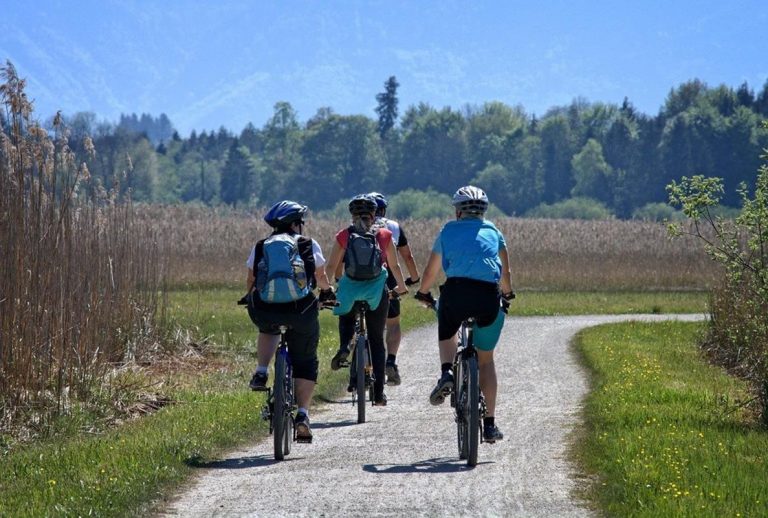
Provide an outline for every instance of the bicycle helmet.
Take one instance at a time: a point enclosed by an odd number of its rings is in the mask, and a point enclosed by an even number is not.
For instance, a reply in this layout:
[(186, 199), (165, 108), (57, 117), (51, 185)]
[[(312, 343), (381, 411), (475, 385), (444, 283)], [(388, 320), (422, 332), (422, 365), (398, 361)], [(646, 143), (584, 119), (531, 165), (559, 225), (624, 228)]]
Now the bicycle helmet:
[(459, 211), (463, 213), (474, 214), (483, 214), (487, 211), (489, 203), (486, 193), (482, 189), (470, 185), (459, 188), (453, 196), (452, 201), (453, 206)]
[(283, 226), (287, 226), (295, 222), (303, 223), (303, 216), (307, 213), (308, 208), (296, 202), (288, 200), (284, 200), (273, 205), (269, 210), (264, 217), (264, 221), (272, 227), (275, 228)]
[(370, 194), (359, 194), (351, 199), (348, 206), (349, 211), (352, 215), (375, 214), (377, 207), (376, 201)]
[(377, 214), (383, 215), (387, 208), (388, 204), (387, 200), (383, 194), (376, 192), (372, 192), (368, 194), (374, 198), (377, 206)]

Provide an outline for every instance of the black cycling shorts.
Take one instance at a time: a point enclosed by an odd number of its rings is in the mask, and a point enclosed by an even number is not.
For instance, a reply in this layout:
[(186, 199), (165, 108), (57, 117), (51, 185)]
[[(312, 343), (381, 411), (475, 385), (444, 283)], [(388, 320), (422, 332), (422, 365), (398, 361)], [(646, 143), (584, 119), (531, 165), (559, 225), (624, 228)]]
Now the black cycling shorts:
[(447, 340), (456, 334), (462, 322), (468, 318), (474, 317), (478, 327), (487, 327), (494, 323), (499, 314), (500, 300), (500, 292), (497, 284), (465, 278), (452, 277), (447, 279), (446, 283), (440, 287), (440, 294), (438, 308), (438, 340)]

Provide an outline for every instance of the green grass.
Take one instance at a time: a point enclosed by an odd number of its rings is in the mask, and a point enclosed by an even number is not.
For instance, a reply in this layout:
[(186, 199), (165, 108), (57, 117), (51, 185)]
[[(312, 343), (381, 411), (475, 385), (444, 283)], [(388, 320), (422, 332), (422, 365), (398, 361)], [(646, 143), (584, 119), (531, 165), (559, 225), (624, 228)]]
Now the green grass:
[(596, 482), (587, 491), (588, 496), (609, 516), (679, 517), (766, 516), (768, 505), (768, 486), (765, 482), (768, 454), (768, 432), (756, 426), (754, 417), (742, 403), (751, 399), (745, 384), (703, 361), (695, 344), (702, 323), (667, 322), (654, 324), (628, 323), (600, 326), (582, 331), (577, 338), (577, 347), (593, 374), (593, 389), (585, 404), (586, 429), (576, 442), (580, 461)]
[[(187, 289), (171, 292), (169, 299), (169, 318), (179, 326), (192, 330), (198, 341), (207, 343), (214, 355), (209, 359), (218, 367), (198, 372), (162, 373), (164, 383), (159, 389), (177, 401), (148, 417), (130, 422), (103, 434), (61, 434), (58, 438), (1, 452), (0, 475), (0, 516), (90, 515), (134, 515), (144, 512), (151, 503), (186, 480), (194, 466), (243, 441), (266, 436), (266, 424), (258, 417), (264, 396), (247, 391), (246, 384), (255, 364), (256, 331), (243, 307), (235, 304), (243, 291), (233, 288)], [(699, 312), (705, 309), (706, 295), (702, 293), (542, 293), (522, 292), (514, 303), (511, 314), (522, 315), (649, 312)], [(318, 401), (336, 398), (346, 383), (344, 371), (333, 372), (327, 367), (337, 346), (336, 319), (326, 310), (321, 315), (321, 341), (319, 346), (320, 378), (315, 394)], [(434, 312), (419, 307), (410, 296), (403, 304), (402, 326), (405, 330), (436, 321)]]

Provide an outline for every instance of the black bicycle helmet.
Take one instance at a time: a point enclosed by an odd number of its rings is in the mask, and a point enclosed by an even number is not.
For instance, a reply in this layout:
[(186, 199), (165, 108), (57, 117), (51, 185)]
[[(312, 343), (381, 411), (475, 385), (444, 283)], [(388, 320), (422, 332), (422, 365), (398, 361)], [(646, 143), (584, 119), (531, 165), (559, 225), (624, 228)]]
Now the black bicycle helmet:
[(487, 210), (489, 204), (487, 194), (481, 189), (470, 185), (459, 188), (453, 196), (452, 201), (453, 206), (460, 212), (471, 214), (484, 214)]
[(303, 223), (303, 219), (309, 208), (296, 202), (288, 200), (284, 200), (273, 205), (269, 210), (264, 217), (265, 222), (274, 228), (285, 226), (295, 222)]
[(387, 208), (388, 204), (387, 200), (383, 194), (376, 192), (372, 192), (368, 194), (375, 199), (377, 207), (377, 214), (383, 214)]
[(375, 214), (377, 208), (377, 204), (374, 198), (368, 194), (359, 194), (351, 199), (348, 206), (349, 211), (352, 215)]

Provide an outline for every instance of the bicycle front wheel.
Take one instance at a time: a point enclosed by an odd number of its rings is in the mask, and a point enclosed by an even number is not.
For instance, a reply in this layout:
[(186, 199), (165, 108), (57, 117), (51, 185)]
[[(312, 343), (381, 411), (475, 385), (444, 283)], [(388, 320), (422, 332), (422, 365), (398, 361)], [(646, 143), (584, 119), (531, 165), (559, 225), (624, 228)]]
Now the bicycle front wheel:
[(290, 430), (290, 408), (288, 400), (287, 381), (287, 367), (285, 357), (278, 352), (275, 363), (274, 401), (273, 422), (273, 431), (274, 455), (276, 460), (283, 460), (285, 455), (289, 453), (290, 447), (288, 434)]
[(358, 336), (355, 349), (356, 394), (357, 400), (358, 423), (365, 423), (366, 396), (365, 373), (367, 346), (365, 336)]

